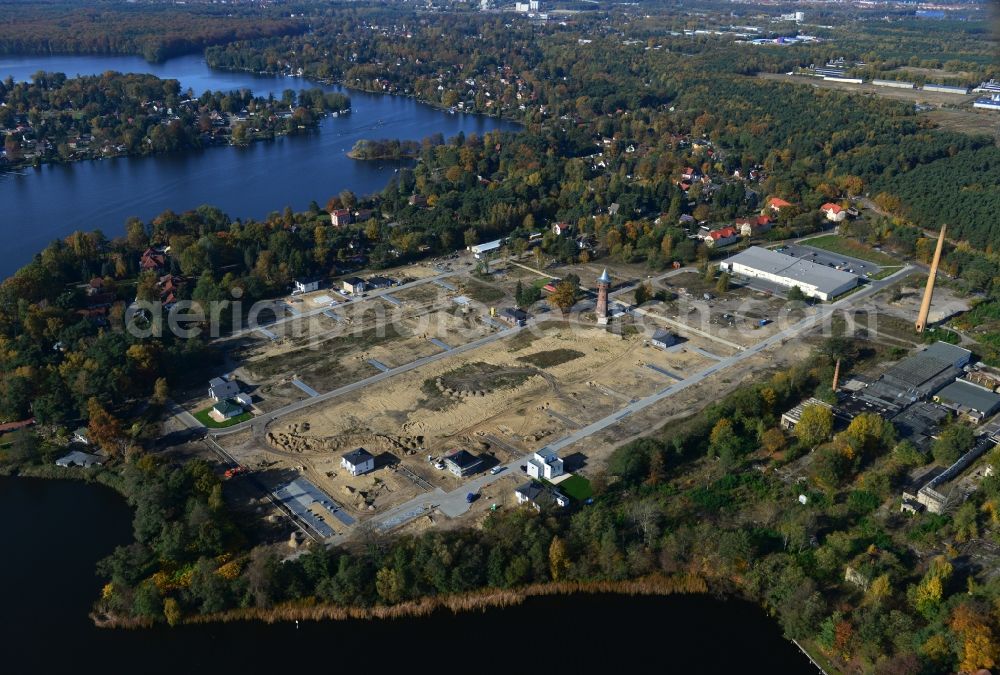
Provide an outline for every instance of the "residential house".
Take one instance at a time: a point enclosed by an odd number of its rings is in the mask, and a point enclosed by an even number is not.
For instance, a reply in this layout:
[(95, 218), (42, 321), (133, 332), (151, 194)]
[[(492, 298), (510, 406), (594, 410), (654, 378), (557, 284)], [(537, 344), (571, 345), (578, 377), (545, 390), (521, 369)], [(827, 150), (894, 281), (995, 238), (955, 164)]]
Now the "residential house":
[(157, 286), (160, 296), (160, 301), (164, 309), (169, 310), (180, 298), (180, 292), (185, 281), (180, 277), (172, 274), (162, 275), (158, 280)]
[(305, 293), (318, 290), (320, 286), (320, 279), (316, 278), (310, 278), (308, 279), (297, 279), (293, 280), (293, 293)]
[(746, 237), (755, 236), (766, 232), (770, 230), (772, 225), (770, 216), (758, 215), (759, 216), (739, 219), (735, 220), (735, 225), (740, 231), (741, 235)]
[(341, 467), (345, 469), (354, 476), (358, 476), (374, 470), (375, 466), (375, 457), (363, 448), (358, 448), (343, 455), (341, 461)]
[(570, 224), (563, 222), (557, 222), (552, 225), (551, 230), (556, 236), (560, 236), (564, 234), (569, 232), (570, 228)]
[(470, 475), (478, 471), (482, 465), (482, 459), (474, 455), (463, 449), (461, 449), (444, 458), (445, 465), (455, 476), (464, 477)]
[(690, 167), (686, 167), (683, 171), (681, 175), (682, 180), (689, 182), (701, 179), (702, 175), (701, 171), (696, 168)]
[(420, 195), (412, 195), (408, 200), (409, 206), (424, 207), (428, 206), (428, 200), (426, 196)]
[(776, 213), (780, 212), (783, 209), (787, 208), (792, 207), (791, 203), (787, 201), (777, 197), (773, 197), (767, 201), (767, 208)]
[(663, 329), (658, 329), (651, 338), (650, 343), (653, 346), (660, 349), (666, 349), (677, 344), (679, 340), (678, 336), (670, 331)]
[(349, 209), (344, 208), (332, 210), (330, 214), (331, 218), (331, 224), (335, 227), (342, 227), (348, 225), (352, 222), (352, 215)]
[(535, 452), (526, 465), (527, 474), (533, 478), (550, 480), (563, 474), (564, 472), (563, 460), (559, 457), (555, 450), (545, 447)]
[(209, 416), (217, 422), (221, 423), (238, 416), (244, 413), (243, 408), (239, 405), (230, 400), (222, 400), (215, 404), (209, 412)]
[(365, 282), (366, 289), (375, 289), (388, 288), (393, 286), (396, 284), (395, 280), (384, 276), (375, 275), (368, 278)]
[(820, 211), (824, 213), (827, 220), (834, 222), (841, 222), (846, 218), (847, 214), (846, 210), (834, 203), (825, 203), (820, 207)]
[(524, 326), (530, 317), (530, 315), (525, 311), (519, 308), (504, 308), (499, 314), (499, 318), (510, 325), (517, 326)]
[(740, 231), (731, 226), (710, 231), (704, 241), (706, 246), (712, 248), (717, 248), (729, 245), (737, 242), (740, 238)]
[(554, 488), (537, 481), (530, 481), (516, 488), (515, 494), (518, 504), (531, 504), (533, 508), (539, 511), (543, 508), (552, 506), (565, 507), (569, 505), (569, 499), (564, 495)]
[(102, 456), (75, 450), (56, 460), (55, 465), (65, 468), (76, 467), (87, 468), (104, 463)]
[(253, 407), (252, 399), (250, 395), (245, 393), (239, 393), (233, 397), (234, 401), (245, 409), (249, 409)]
[(164, 249), (149, 247), (140, 255), (140, 269), (143, 271), (161, 271), (167, 266), (167, 258)]
[(344, 293), (355, 295), (359, 295), (365, 292), (366, 288), (365, 281), (357, 277), (349, 277), (349, 278), (342, 280), (342, 289)]
[(89, 432), (88, 427), (79, 427), (72, 433), (71, 442), (78, 443), (84, 445), (90, 445)]
[(228, 380), (217, 377), (210, 380), (208, 394), (214, 401), (218, 402), (235, 397), (239, 392), (239, 385), (234, 381)]

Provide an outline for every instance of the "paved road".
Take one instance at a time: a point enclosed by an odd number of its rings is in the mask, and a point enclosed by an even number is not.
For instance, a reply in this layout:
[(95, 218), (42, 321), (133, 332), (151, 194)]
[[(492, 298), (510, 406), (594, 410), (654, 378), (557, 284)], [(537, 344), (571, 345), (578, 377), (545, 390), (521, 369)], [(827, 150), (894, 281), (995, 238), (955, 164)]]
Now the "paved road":
[[(701, 383), (719, 371), (726, 369), (763, 350), (778, 345), (815, 327), (836, 311), (850, 306), (878, 292), (887, 286), (908, 276), (918, 268), (908, 266), (883, 280), (873, 282), (860, 290), (834, 303), (817, 306), (815, 313), (802, 319), (759, 343), (665, 388), (649, 396), (632, 402), (617, 411), (544, 447), (559, 451), (612, 426), (620, 421), (688, 388)], [(439, 489), (432, 493), (423, 494), (365, 522), (380, 530), (387, 531), (436, 508), (452, 518), (469, 510), (466, 494), (479, 492), (482, 488), (512, 473), (523, 477), (519, 467), (533, 453), (529, 453), (506, 464), (504, 471), (496, 475), (488, 473), (476, 476), (451, 492), (445, 492)], [(340, 536), (328, 540), (332, 543), (341, 541), (344, 537)]]

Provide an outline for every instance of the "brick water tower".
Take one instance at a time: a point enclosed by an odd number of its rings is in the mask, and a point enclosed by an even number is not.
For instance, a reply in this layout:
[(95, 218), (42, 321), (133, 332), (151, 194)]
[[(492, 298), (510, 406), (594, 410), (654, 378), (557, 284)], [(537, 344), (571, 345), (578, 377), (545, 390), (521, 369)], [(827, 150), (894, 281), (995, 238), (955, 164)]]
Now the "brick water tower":
[(609, 318), (608, 303), (611, 280), (605, 267), (602, 274), (598, 279), (598, 294), (596, 306), (597, 323), (600, 325), (607, 325)]

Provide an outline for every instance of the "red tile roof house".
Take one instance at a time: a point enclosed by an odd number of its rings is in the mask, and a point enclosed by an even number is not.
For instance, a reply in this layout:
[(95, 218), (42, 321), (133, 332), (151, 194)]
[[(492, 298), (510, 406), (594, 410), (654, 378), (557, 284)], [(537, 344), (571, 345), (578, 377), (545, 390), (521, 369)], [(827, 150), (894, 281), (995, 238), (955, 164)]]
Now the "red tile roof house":
[(739, 219), (735, 220), (735, 225), (740, 231), (743, 236), (752, 236), (764, 233), (770, 230), (772, 226), (770, 217), (762, 215), (759, 216)]
[(845, 210), (837, 204), (831, 203), (827, 203), (820, 206), (820, 211), (824, 213), (827, 219), (834, 222), (841, 222), (846, 218), (847, 214)]
[(348, 225), (352, 222), (352, 216), (350, 210), (346, 209), (336, 209), (331, 212), (331, 224), (335, 227), (340, 227)]
[(792, 204), (780, 198), (774, 197), (769, 199), (767, 205), (768, 208), (775, 212), (779, 212), (783, 208), (791, 207)]
[(727, 227), (710, 231), (704, 239), (706, 246), (711, 247), (722, 247), (737, 242), (740, 237), (740, 232), (734, 227)]
[(150, 270), (162, 270), (166, 265), (166, 254), (157, 250), (152, 248), (147, 248), (140, 257), (140, 267), (143, 271)]

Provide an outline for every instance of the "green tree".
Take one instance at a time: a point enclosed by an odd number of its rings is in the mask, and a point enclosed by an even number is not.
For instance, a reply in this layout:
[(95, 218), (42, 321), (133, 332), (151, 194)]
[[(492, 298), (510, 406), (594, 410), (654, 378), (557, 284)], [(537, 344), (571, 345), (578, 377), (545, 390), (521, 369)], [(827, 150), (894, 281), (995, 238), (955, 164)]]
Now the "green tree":
[(833, 427), (833, 416), (831, 410), (825, 406), (813, 404), (805, 407), (798, 422), (795, 427), (794, 432), (797, 438), (805, 445), (813, 447), (826, 440), (830, 437)]
[(730, 282), (731, 278), (729, 273), (723, 272), (719, 277), (716, 284), (716, 291), (721, 294), (727, 293), (730, 287)]
[(561, 281), (556, 286), (554, 292), (550, 294), (549, 300), (565, 314), (572, 308), (576, 301), (576, 288), (570, 281)]
[(786, 297), (789, 302), (807, 302), (808, 298), (799, 286), (793, 286), (788, 290)]
[(969, 427), (956, 423), (947, 427), (932, 444), (932, 455), (937, 463), (947, 466), (952, 464), (975, 444), (975, 436)]

